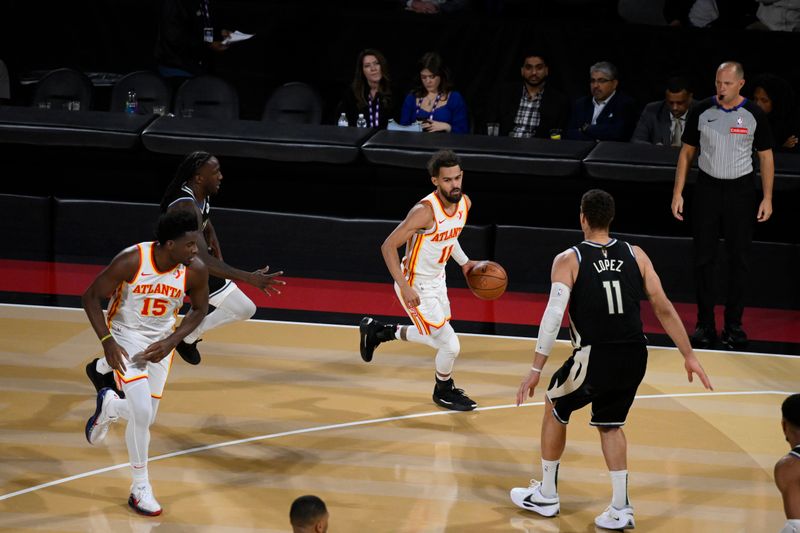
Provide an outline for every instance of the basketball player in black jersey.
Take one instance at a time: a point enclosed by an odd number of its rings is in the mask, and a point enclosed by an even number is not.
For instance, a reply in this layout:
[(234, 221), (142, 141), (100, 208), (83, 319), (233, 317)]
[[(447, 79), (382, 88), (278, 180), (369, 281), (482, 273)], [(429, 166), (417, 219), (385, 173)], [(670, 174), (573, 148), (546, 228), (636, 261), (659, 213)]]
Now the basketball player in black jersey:
[(782, 427), (786, 440), (793, 449), (777, 462), (774, 469), (774, 476), (775, 482), (782, 496), (787, 521), (780, 533), (800, 533), (800, 394), (793, 394), (785, 399), (782, 405)]
[(511, 489), (511, 499), (519, 507), (547, 516), (557, 515), (561, 507), (557, 489), (557, 473), (566, 442), (566, 429), (571, 413), (592, 403), (591, 424), (599, 429), (603, 454), (610, 472), (613, 492), (611, 505), (595, 519), (595, 526), (611, 529), (634, 528), (633, 509), (628, 499), (626, 441), (622, 428), (646, 369), (647, 351), (640, 315), (640, 300), (647, 297), (658, 319), (683, 356), (685, 369), (690, 383), (695, 373), (707, 389), (711, 389), (711, 383), (693, 352), (685, 329), (677, 313), (663, 291), (660, 281), (648, 257), (640, 248), (610, 237), (609, 228), (615, 212), (613, 197), (602, 190), (589, 190), (581, 199), (580, 223), (586, 240), (555, 257), (551, 274), (552, 287), (549, 301), (541, 322), (533, 365), (517, 391), (517, 406), (533, 394), (560, 327), (565, 309), (569, 303), (570, 331), (574, 348), (573, 354), (553, 376), (546, 395), (546, 409), (541, 432), (543, 482), (533, 481), (529, 487)]
[[(199, 249), (198, 256), (209, 269), (209, 303), (216, 308), (206, 316), (198, 327), (178, 344), (177, 351), (184, 360), (193, 365), (199, 364), (201, 357), (196, 345), (202, 333), (216, 327), (232, 322), (249, 319), (256, 312), (256, 306), (237, 286), (233, 281), (241, 281), (254, 286), (269, 295), (280, 293), (279, 286), (284, 285), (284, 281), (277, 279), (283, 272), (269, 273), (269, 267), (249, 272), (232, 267), (224, 262), (220, 245), (210, 218), (210, 197), (217, 194), (223, 178), (218, 159), (209, 153), (198, 151), (185, 157), (164, 194), (161, 204), (161, 213), (185, 210), (196, 215), (202, 232), (197, 244)], [(98, 391), (106, 386), (120, 392), (116, 387), (111, 372), (111, 368), (103, 358), (91, 361), (86, 367), (87, 376)]]

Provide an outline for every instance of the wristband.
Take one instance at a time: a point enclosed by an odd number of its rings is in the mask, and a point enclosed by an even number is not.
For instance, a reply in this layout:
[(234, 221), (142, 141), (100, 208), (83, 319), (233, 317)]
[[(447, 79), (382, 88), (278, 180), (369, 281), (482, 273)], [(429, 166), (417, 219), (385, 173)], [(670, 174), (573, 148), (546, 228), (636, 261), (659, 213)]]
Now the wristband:
[(531, 371), (541, 374), (542, 370), (543, 369), (536, 368), (535, 366), (531, 366)]
[(101, 344), (105, 342), (103, 341), (110, 339), (108, 338), (113, 338), (111, 333), (108, 333), (108, 334), (101, 338), (100, 340)]

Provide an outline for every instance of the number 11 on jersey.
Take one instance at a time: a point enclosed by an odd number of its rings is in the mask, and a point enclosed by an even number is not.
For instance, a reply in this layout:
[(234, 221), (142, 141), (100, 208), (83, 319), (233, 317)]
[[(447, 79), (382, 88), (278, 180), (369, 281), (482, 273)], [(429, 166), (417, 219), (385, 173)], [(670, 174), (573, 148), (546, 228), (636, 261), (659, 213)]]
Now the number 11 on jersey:
[[(607, 296), (608, 310), (610, 314), (622, 314), (623, 312), (621, 292), (620, 282), (617, 280), (613, 281), (604, 281), (603, 283)], [(616, 311), (614, 304), (614, 294), (616, 297)], [(612, 291), (612, 286), (613, 288), (613, 294)]]

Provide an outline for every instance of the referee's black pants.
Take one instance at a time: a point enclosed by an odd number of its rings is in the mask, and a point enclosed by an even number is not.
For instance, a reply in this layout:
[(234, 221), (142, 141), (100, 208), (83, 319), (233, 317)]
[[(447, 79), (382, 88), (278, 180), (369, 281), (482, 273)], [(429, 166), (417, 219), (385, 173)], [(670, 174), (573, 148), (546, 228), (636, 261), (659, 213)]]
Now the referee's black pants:
[(715, 265), (720, 236), (724, 238), (728, 267), (728, 286), (725, 310), (725, 325), (741, 325), (744, 306), (744, 296), (749, 268), (750, 253), (756, 214), (756, 191), (753, 173), (734, 179), (718, 179), (700, 171), (694, 192), (693, 213), (694, 264), (699, 325), (714, 326), (715, 282)]

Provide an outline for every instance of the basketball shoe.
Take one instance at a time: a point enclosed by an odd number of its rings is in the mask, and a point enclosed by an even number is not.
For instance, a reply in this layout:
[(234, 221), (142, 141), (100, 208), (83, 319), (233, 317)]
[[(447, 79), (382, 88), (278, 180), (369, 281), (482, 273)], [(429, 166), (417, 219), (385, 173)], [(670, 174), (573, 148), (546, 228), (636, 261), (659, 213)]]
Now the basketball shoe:
[(87, 440), (90, 444), (94, 445), (104, 440), (111, 424), (117, 421), (119, 417), (111, 417), (108, 413), (108, 404), (113, 400), (120, 398), (111, 388), (103, 388), (98, 393), (96, 403), (96, 411), (87, 421), (85, 429), (85, 433)]
[(633, 514), (633, 508), (630, 506), (623, 507), (622, 509), (617, 509), (610, 504), (603, 513), (595, 518), (595, 525), (602, 528), (616, 530), (632, 529), (636, 527)]
[(197, 343), (203, 339), (199, 339), (192, 343), (187, 343), (181, 340), (176, 347), (178, 354), (188, 363), (195, 366), (201, 362), (201, 355), (197, 347)]
[(557, 515), (560, 510), (560, 501), (558, 495), (551, 497), (545, 497), (541, 492), (541, 482), (532, 479), (528, 488), (515, 488), (511, 489), (510, 494), (511, 499), (514, 504), (523, 509), (535, 512), (546, 517), (551, 517)]
[(118, 389), (114, 377), (113, 370), (106, 374), (102, 374), (95, 369), (99, 358), (96, 358), (86, 365), (85, 369), (87, 377), (89, 378), (96, 390), (98, 392), (104, 388), (111, 388), (121, 398), (125, 397), (124, 393)]
[(390, 324), (384, 324), (370, 317), (364, 317), (361, 321), (359, 326), (360, 334), (360, 352), (362, 359), (366, 362), (370, 362), (373, 357), (374, 350), (380, 343), (395, 340), (395, 335), (396, 325)]
[(148, 482), (144, 483), (131, 485), (131, 491), (128, 502), (129, 506), (135, 511), (140, 514), (148, 516), (159, 516), (162, 512), (162, 508), (155, 498), (150, 484)]
[(477, 407), (477, 403), (472, 400), (464, 393), (463, 389), (455, 388), (454, 383), (452, 378), (444, 381), (436, 380), (436, 384), (432, 396), (434, 402), (438, 405), (452, 410), (463, 411), (469, 411), (473, 410)]

